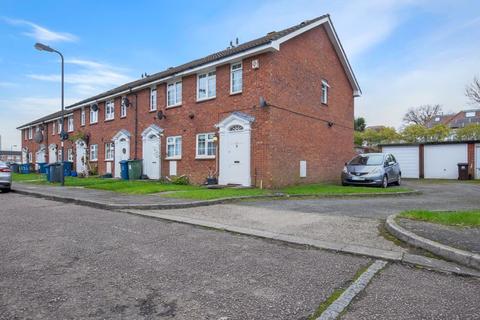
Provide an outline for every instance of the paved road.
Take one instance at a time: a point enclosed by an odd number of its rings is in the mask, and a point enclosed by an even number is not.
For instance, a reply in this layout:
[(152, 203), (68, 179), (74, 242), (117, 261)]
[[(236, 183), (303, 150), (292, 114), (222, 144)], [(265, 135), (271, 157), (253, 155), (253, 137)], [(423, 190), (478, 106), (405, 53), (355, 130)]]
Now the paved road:
[(340, 199), (336, 198), (324, 199), (290, 200), (262, 201), (245, 202), (240, 205), (312, 213), (324, 213), (330, 215), (335, 215), (359, 217), (372, 218), (385, 218), (392, 214), (403, 210), (423, 208), (423, 209), (444, 210), (473, 209), (480, 207), (480, 184), (448, 182), (436, 183), (437, 184), (422, 182), (409, 181), (404, 183), (405, 186), (421, 191), (422, 195), (415, 195), (398, 197), (358, 198)]
[[(289, 246), (264, 240), (108, 211), (55, 202), (13, 194), (0, 194), (0, 319), (241, 319), (304, 319), (336, 289), (348, 285), (357, 271), (370, 263), (371, 259)], [(448, 287), (449, 304), (437, 311), (438, 286), (427, 284), (408, 306), (408, 312), (420, 315), (433, 304), (427, 318), (450, 319), (449, 315), (454, 314), (461, 318), (472, 318), (472, 310), (478, 307), (480, 284), (476, 279), (459, 277), (421, 270), (420, 277), (428, 277), (428, 282)], [(372, 282), (370, 291), (354, 305), (353, 314), (368, 314), (371, 303), (370, 294), (377, 298), (375, 291), (383, 294), (393, 289), (406, 300), (411, 289), (421, 285), (410, 271), (401, 271), (406, 267), (393, 264), (384, 271), (394, 274), (394, 278), (380, 276)], [(404, 305), (402, 299), (387, 301), (400, 311)], [(378, 305), (374, 314), (389, 314), (387, 306)], [(401, 313), (393, 313), (387, 318), (394, 319)], [(447, 307), (450, 313), (442, 312)]]

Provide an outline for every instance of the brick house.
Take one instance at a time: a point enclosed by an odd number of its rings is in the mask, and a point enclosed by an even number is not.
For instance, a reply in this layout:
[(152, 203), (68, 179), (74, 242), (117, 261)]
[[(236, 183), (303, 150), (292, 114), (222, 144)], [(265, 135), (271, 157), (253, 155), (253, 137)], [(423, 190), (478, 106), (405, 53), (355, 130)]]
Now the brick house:
[[(353, 137), (354, 97), (359, 96), (361, 91), (328, 14), (278, 32), (270, 32), (265, 36), (131, 82), (68, 106), (64, 125), (71, 138), (65, 142), (65, 149), (78, 172), (86, 171), (85, 164), (97, 168), (99, 174), (110, 173), (119, 178), (119, 161), (126, 159), (143, 159), (143, 173), (151, 179), (157, 179), (164, 176), (187, 175), (192, 183), (203, 183), (208, 175), (217, 175), (220, 184), (238, 184), (247, 186), (278, 187), (290, 184), (337, 180), (344, 163), (354, 154)], [(24, 159), (33, 162), (53, 162), (60, 157), (59, 112), (20, 126)]]

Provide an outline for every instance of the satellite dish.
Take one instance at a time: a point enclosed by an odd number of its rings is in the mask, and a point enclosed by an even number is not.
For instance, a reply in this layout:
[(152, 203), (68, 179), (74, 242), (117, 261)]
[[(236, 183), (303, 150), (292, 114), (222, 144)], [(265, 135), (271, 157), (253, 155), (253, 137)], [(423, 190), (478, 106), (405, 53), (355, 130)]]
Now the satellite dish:
[(157, 112), (157, 118), (160, 120), (166, 118), (165, 113), (164, 115), (163, 110), (162, 112), (161, 110)]
[(43, 141), (43, 135), (41, 130), (37, 130), (34, 135), (34, 141), (39, 144), (40, 143)]
[(261, 97), (259, 99), (259, 104), (260, 108), (264, 108), (268, 106), (267, 102), (266, 102), (265, 98)]
[(125, 96), (122, 100), (122, 105), (126, 105), (124, 106), (128, 107), (130, 106), (130, 102), (128, 98), (126, 97)]
[(98, 112), (98, 104), (95, 103), (91, 105), (91, 109), (96, 112), (97, 110)]

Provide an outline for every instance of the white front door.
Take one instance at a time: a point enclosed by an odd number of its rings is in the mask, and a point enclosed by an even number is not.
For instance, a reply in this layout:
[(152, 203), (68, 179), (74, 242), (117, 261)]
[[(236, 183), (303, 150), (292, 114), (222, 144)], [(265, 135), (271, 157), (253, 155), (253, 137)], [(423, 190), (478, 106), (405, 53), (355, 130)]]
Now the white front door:
[(85, 174), (87, 170), (86, 161), (86, 143), (80, 140), (76, 142), (76, 170), (78, 174)]
[(245, 186), (251, 186), (250, 158), (250, 150), (251, 134), (250, 130), (246, 130), (241, 124), (233, 124), (220, 133), (220, 151), (219, 160), (220, 164), (219, 177), (219, 184), (237, 184)]
[(46, 159), (45, 149), (43, 148), (41, 148), (38, 152), (37, 150), (36, 157), (36, 161), (37, 165), (39, 163), (45, 163)]
[(143, 138), (143, 164), (144, 174), (148, 176), (149, 179), (160, 179), (161, 174), (160, 141), (160, 137), (157, 135), (152, 133), (147, 136)]
[(114, 177), (119, 178), (121, 177), (120, 162), (120, 161), (125, 160), (129, 160), (130, 156), (130, 141), (128, 137), (121, 135), (123, 136), (117, 137), (119, 138), (114, 141), (115, 146), (114, 150), (115, 156), (115, 164)]
[(476, 179), (480, 179), (480, 145), (478, 145), (476, 146), (475, 161), (475, 169), (476, 167), (475, 173), (475, 177)]
[(53, 163), (57, 162), (57, 149), (56, 145), (51, 145), (49, 148), (49, 163)]

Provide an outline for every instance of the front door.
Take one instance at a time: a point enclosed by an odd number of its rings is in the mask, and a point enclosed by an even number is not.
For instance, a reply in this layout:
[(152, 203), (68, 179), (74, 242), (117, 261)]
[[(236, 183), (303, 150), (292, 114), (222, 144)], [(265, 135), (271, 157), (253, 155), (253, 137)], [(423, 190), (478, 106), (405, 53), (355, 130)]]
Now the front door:
[(76, 170), (78, 174), (85, 174), (87, 170), (86, 161), (87, 161), (86, 156), (86, 144), (84, 141), (80, 140), (76, 142)]
[(237, 184), (245, 186), (251, 186), (250, 163), (250, 130), (246, 130), (241, 124), (235, 124), (227, 127), (225, 131), (221, 133), (220, 140), (220, 154), (219, 158), (220, 163), (219, 180), (219, 184)]
[(120, 136), (119, 138), (115, 140), (115, 146), (114, 150), (115, 154), (115, 165), (114, 176), (117, 178), (121, 178), (120, 161), (125, 160), (129, 160), (130, 156), (130, 142), (128, 138), (124, 136)]
[(57, 162), (57, 146), (55, 145), (50, 145), (49, 148), (49, 163), (53, 163)]
[(476, 146), (475, 161), (476, 165), (475, 176), (476, 179), (480, 179), (480, 145), (478, 145)]
[(161, 166), (160, 151), (160, 137), (155, 134), (149, 134), (143, 141), (143, 158), (144, 174), (148, 176), (149, 179), (160, 179)]

